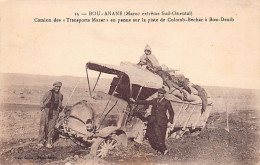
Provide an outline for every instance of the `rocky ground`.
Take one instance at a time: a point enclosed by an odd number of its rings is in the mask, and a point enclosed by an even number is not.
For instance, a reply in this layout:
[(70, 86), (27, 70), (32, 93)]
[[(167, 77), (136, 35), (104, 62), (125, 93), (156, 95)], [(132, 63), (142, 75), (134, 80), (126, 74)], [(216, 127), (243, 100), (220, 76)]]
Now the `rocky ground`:
[[(78, 146), (68, 139), (60, 139), (55, 143), (55, 147), (52, 149), (41, 148), (37, 147), (35, 138), (30, 139), (21, 137), (18, 136), (22, 134), (16, 134), (12, 142), (8, 142), (2, 143), (1, 152), (0, 164), (64, 164), (68, 165), (73, 164), (242, 164), (260, 164), (260, 122), (259, 113), (253, 110), (230, 112), (229, 119), (229, 133), (226, 129), (226, 113), (215, 113), (210, 115), (206, 128), (199, 134), (188, 134), (180, 139), (168, 139), (167, 144), (170, 154), (165, 156), (157, 153), (152, 149), (146, 141), (142, 145), (130, 140), (129, 139), (127, 148), (120, 147), (111, 152), (107, 158), (101, 159), (91, 157), (89, 153), (89, 149), (85, 149)], [(8, 112), (12, 114), (11, 116), (15, 116), (15, 113)]]

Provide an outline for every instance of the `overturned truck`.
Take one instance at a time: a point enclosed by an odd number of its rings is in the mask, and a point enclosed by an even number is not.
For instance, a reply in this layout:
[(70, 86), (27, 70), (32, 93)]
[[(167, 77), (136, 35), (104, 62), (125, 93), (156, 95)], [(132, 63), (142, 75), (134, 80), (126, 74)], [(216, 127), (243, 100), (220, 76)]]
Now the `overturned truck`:
[[(89, 95), (86, 99), (74, 104), (72, 108), (58, 123), (57, 128), (61, 135), (71, 139), (74, 142), (82, 147), (91, 148), (91, 154), (103, 158), (107, 156), (110, 151), (114, 149), (119, 145), (127, 146), (127, 142), (129, 138), (137, 139), (137, 136), (143, 135), (146, 130), (146, 126), (138, 117), (139, 111), (146, 112), (142, 110), (149, 108), (134, 104), (129, 101), (130, 98), (137, 100), (151, 99), (157, 91), (157, 90), (163, 86), (163, 81), (161, 77), (143, 68), (138, 67), (134, 64), (128, 63), (121, 63), (120, 66), (106, 65), (89, 62), (86, 64), (86, 68), (88, 83), (88, 91)], [(175, 113), (174, 120), (174, 128), (167, 131), (167, 137), (177, 138), (182, 136), (186, 132), (190, 132), (199, 131), (204, 128), (212, 107), (213, 106), (209, 104), (205, 112), (201, 113), (201, 102), (193, 102), (183, 101), (171, 94), (169, 94), (165, 97), (170, 100)], [(96, 86), (98, 85), (101, 74), (108, 74), (113, 76), (108, 92), (100, 91), (95, 91)], [(99, 72), (97, 79), (93, 87), (90, 86), (88, 70), (96, 71)]]

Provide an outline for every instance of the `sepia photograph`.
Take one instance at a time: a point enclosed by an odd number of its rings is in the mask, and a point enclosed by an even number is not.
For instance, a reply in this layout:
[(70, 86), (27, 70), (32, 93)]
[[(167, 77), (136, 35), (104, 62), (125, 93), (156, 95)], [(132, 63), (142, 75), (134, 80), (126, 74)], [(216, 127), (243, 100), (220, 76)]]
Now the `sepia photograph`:
[(147, 164), (156, 165), (187, 164), (198, 165), (260, 165), (260, 16), (260, 2), (256, 0), (226, 1), (222, 0), (174, 1), (130, 1), (124, 0), (68, 1), (35, 1), (29, 0), (17, 1), (2, 0), (0, 4), (0, 164), (7, 165), (26, 164), (71, 165), (108, 164), (137, 165)]

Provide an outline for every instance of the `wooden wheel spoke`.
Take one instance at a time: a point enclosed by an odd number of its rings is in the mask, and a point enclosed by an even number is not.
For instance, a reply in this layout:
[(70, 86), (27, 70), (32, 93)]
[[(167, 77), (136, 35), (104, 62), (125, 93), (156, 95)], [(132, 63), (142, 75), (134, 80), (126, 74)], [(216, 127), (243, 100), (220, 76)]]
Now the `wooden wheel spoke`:
[(96, 150), (96, 156), (102, 158), (106, 157), (109, 152), (110, 151), (116, 147), (118, 143), (115, 139), (103, 139), (99, 145)]
[(116, 147), (117, 143), (116, 139), (115, 141), (114, 139), (111, 144), (111, 147), (114, 148)]
[(102, 157), (102, 152), (99, 152), (97, 155), (97, 157)]

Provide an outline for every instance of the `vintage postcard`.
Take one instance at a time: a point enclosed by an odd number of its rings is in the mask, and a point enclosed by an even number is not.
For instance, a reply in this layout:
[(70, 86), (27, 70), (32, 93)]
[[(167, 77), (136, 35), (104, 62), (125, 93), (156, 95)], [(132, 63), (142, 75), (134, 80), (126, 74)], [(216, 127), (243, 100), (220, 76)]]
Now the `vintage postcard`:
[(29, 0), (17, 1), (1, 0), (0, 5), (0, 150), (0, 164), (170, 164), (260, 164), (260, 26), (260, 2), (256, 0), (207, 1), (203, 0), (193, 1), (148, 1), (144, 0), (136, 1), (119, 0), (77, 1), (35, 1)]

